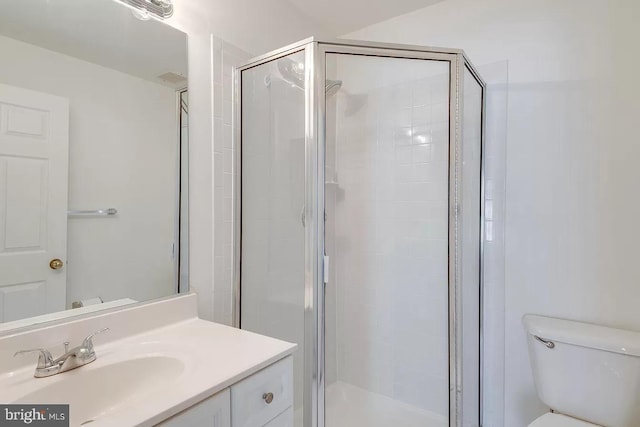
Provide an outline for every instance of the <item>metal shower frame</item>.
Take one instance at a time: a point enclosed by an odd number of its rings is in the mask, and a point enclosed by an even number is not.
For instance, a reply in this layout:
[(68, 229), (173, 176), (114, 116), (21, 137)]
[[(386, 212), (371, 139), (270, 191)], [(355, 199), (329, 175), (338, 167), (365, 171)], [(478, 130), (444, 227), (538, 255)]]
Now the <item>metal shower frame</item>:
[(241, 173), (242, 145), (241, 76), (243, 71), (298, 52), (304, 52), (305, 59), (305, 288), (304, 315), (305, 319), (304, 370), (304, 427), (325, 427), (325, 386), (324, 275), (324, 213), (326, 94), (325, 90), (326, 72), (326, 55), (330, 53), (444, 61), (450, 63), (449, 124), (449, 253), (448, 261), (449, 317), (449, 426), (462, 426), (462, 319), (461, 279), (461, 238), (459, 231), (462, 204), (459, 184), (462, 178), (462, 126), (464, 70), (468, 69), (482, 89), (482, 110), (480, 198), (480, 210), (478, 220), (480, 224), (479, 254), (480, 258), (480, 316), (479, 417), (482, 424), (483, 289), (484, 181), (484, 160), (486, 84), (462, 50), (342, 39), (327, 40), (311, 37), (252, 59), (234, 70), (234, 121), (233, 125), (236, 153), (233, 176), (234, 217), (233, 317), (235, 326), (240, 328), (241, 292), (240, 263), (241, 259)]

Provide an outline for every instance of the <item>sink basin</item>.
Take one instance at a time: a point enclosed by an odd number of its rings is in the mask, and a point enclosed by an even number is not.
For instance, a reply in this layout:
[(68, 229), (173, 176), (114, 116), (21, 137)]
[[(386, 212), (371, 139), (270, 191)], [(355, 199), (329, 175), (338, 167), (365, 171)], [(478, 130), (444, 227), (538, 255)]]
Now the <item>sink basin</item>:
[(76, 426), (88, 424), (123, 408), (135, 405), (135, 401), (148, 395), (164, 390), (178, 379), (184, 371), (184, 363), (176, 358), (160, 356), (147, 356), (88, 369), (90, 365), (49, 378), (33, 380), (42, 383), (42, 387), (17, 399), (13, 403), (44, 404), (70, 404), (70, 426)]

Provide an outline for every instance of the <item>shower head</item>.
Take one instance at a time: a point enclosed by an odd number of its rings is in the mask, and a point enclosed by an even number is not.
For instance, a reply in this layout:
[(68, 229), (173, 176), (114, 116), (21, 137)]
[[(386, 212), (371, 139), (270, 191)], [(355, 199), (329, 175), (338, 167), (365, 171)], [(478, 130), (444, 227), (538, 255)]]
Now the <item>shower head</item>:
[(329, 97), (334, 95), (339, 91), (342, 86), (342, 81), (338, 80), (327, 80), (325, 84), (325, 88), (326, 96)]
[(305, 84), (305, 77), (304, 64), (295, 62), (288, 58), (283, 58), (277, 61), (277, 65), (278, 71), (283, 80), (300, 89), (304, 90)]
[[(282, 79), (300, 89), (304, 91), (305, 85), (304, 65), (295, 62), (288, 58), (283, 58), (277, 61), (277, 67)], [(327, 96), (334, 96), (342, 86), (342, 81), (338, 80), (327, 80), (325, 84), (325, 89)]]
[[(276, 61), (278, 71), (283, 80), (303, 91), (305, 87), (305, 69), (304, 64), (296, 62), (288, 58), (283, 58)], [(367, 102), (368, 98), (367, 94), (351, 94), (346, 90), (341, 90), (346, 100), (345, 109), (344, 108), (345, 115), (350, 116), (360, 111)], [(336, 95), (341, 89), (343, 85), (343, 80), (331, 80), (329, 79), (325, 81), (325, 92), (327, 98)], [(267, 84), (267, 79), (264, 80), (266, 84), (270, 86), (270, 77)]]
[(346, 99), (346, 105), (344, 111), (345, 116), (351, 116), (355, 114), (361, 110), (367, 103), (368, 99), (368, 94), (347, 94)]

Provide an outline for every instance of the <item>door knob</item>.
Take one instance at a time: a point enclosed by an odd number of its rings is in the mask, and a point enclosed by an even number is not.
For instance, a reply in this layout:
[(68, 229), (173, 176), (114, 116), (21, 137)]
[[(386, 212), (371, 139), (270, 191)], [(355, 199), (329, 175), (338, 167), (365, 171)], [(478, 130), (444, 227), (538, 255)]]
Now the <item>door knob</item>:
[(54, 270), (57, 270), (62, 268), (64, 264), (62, 260), (55, 258), (57, 259), (52, 259), (49, 264), (50, 268)]

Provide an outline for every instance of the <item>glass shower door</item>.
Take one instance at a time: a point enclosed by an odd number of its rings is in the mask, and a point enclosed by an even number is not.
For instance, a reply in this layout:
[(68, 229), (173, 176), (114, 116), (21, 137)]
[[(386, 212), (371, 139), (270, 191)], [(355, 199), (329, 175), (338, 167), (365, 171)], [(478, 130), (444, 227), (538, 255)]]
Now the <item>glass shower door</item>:
[(297, 426), (302, 426), (304, 331), (305, 233), (303, 210), (305, 203), (305, 103), (304, 81), (305, 59), (304, 50), (241, 71), (241, 111), (242, 117), (241, 140), (241, 255), (240, 276), (241, 284), (240, 328), (299, 344), (298, 350), (294, 355), (294, 406)]
[(326, 81), (340, 83), (340, 90), (333, 96), (326, 96), (326, 122), (325, 249), (332, 260), (325, 298), (326, 427), (425, 427), (449, 425), (449, 157), (450, 62), (344, 53), (326, 53)]
[(234, 185), (239, 223), (235, 235), (237, 322), (241, 328), (299, 344), (294, 357), (294, 427), (442, 427), (451, 425), (478, 426), (480, 422), (481, 210), (482, 136), (484, 86), (461, 51), (350, 42), (330, 43), (311, 40), (272, 52), (239, 68), (236, 77), (240, 185)]

